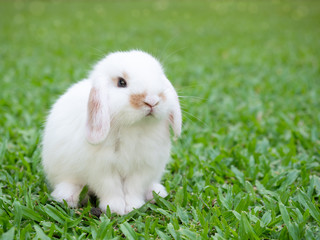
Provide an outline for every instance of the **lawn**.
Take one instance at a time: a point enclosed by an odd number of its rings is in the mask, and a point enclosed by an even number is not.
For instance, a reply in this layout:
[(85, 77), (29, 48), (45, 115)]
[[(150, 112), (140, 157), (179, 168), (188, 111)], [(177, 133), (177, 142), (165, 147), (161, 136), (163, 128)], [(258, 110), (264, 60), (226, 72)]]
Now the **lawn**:
[[(320, 2), (315, 1), (142, 1), (4, 1), (0, 2), (0, 208), (0, 235), (6, 239), (169, 239), (320, 239), (320, 233), (320, 61)], [(81, 208), (71, 209), (52, 200), (41, 165), (41, 136), (44, 122), (51, 105), (70, 85), (86, 77), (92, 65), (110, 51), (142, 49), (156, 56), (164, 65), (167, 75), (179, 93), (184, 117), (182, 137), (173, 143), (172, 156), (162, 180), (169, 194), (165, 199), (155, 196), (156, 204), (149, 203), (125, 216), (107, 213), (97, 217), (92, 211), (91, 203)]]

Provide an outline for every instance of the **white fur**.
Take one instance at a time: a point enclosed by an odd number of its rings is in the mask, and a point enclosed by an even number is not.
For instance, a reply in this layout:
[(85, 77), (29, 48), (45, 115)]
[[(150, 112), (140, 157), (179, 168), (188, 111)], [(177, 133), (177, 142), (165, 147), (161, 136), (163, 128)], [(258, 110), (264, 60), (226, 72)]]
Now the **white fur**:
[[(152, 200), (152, 190), (164, 198), (167, 194), (164, 187), (159, 183), (166, 164), (170, 157), (170, 139), (169, 124), (177, 137), (181, 133), (181, 111), (176, 92), (165, 75), (159, 62), (149, 54), (139, 51), (112, 53), (97, 63), (88, 78), (75, 84), (62, 95), (53, 106), (47, 120), (44, 132), (43, 141), (42, 163), (48, 179), (54, 190), (52, 194), (57, 201), (66, 200), (71, 207), (76, 207), (81, 189), (85, 185), (99, 197), (101, 210), (105, 211), (108, 205), (111, 211), (122, 215), (142, 206), (146, 200)], [(130, 103), (130, 95), (146, 93), (145, 101), (153, 106), (153, 116), (147, 116), (150, 107), (134, 108)], [(99, 108), (93, 115), (89, 110), (88, 104), (89, 96), (92, 91)], [(119, 88), (113, 80), (118, 77), (123, 77), (124, 73), (127, 77), (127, 88)], [(160, 94), (165, 95), (164, 99), (160, 98)]]

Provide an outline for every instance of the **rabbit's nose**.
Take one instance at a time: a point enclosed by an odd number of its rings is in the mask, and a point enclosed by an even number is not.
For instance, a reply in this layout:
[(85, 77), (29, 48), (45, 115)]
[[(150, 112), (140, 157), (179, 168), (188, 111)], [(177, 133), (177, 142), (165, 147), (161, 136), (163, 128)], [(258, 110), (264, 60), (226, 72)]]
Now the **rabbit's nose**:
[(146, 97), (143, 102), (146, 105), (152, 108), (153, 107), (154, 107), (159, 104), (160, 98), (157, 96), (146, 96)]

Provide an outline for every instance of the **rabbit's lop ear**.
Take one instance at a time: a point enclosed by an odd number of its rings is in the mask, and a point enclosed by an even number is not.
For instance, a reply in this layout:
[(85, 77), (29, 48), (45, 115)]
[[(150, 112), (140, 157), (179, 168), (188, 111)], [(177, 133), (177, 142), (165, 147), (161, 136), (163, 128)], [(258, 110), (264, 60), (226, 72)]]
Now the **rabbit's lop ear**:
[(170, 82), (171, 93), (172, 91), (173, 97), (173, 101), (171, 111), (169, 117), (170, 124), (174, 133), (175, 137), (179, 137), (181, 133), (182, 123), (182, 115), (179, 101), (178, 96), (175, 90), (171, 84)]
[(103, 87), (97, 86), (92, 86), (89, 97), (88, 102), (87, 112), (86, 135), (87, 141), (92, 144), (98, 144), (102, 142), (107, 137), (110, 127), (110, 119), (109, 108), (107, 102), (107, 96), (106, 92)]

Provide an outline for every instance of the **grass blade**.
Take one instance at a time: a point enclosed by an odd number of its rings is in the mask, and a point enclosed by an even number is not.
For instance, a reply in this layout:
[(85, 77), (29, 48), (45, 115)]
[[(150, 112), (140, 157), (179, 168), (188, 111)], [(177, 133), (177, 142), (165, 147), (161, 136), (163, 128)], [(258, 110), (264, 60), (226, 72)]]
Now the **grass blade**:
[(284, 222), (287, 227), (289, 233), (293, 240), (299, 240), (299, 230), (295, 224), (294, 224), (290, 221), (290, 217), (286, 208), (281, 202), (279, 202), (279, 206), (282, 218)]
[(123, 234), (125, 235), (127, 239), (132, 240), (137, 240), (138, 238), (137, 234), (134, 231), (131, 226), (128, 222), (124, 222), (124, 223), (120, 225), (120, 228)]
[(158, 229), (155, 229), (156, 232), (160, 239), (166, 240), (170, 240), (171, 238), (167, 235)]
[(320, 224), (320, 212), (316, 205), (312, 203), (310, 199), (307, 195), (307, 194), (300, 190), (298, 191), (298, 195), (297, 197), (299, 202), (307, 209), (308, 209), (312, 217)]
[(52, 239), (48, 237), (38, 225), (34, 225), (34, 228), (36, 232), (37, 239), (45, 240), (49, 240)]
[(2, 235), (0, 239), (3, 240), (12, 240), (16, 239), (14, 237), (15, 231), (15, 227), (12, 227), (12, 228), (3, 234)]

